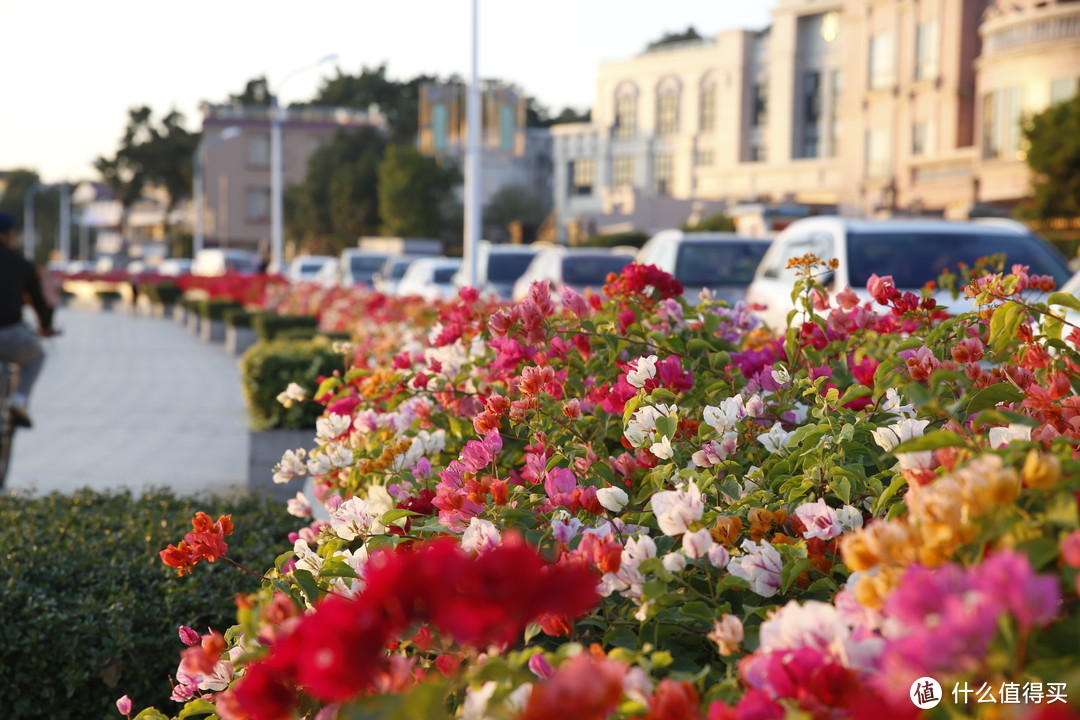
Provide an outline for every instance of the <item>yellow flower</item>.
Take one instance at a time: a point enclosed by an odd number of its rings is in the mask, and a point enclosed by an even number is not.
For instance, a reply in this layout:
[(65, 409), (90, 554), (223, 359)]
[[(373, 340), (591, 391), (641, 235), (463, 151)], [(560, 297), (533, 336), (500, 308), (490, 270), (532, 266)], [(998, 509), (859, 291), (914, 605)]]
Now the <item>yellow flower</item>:
[(1060, 461), (1057, 456), (1050, 454), (1043, 454), (1032, 448), (1028, 454), (1022, 469), (1021, 474), (1024, 486), (1036, 489), (1049, 489), (1056, 484), (1060, 476)]

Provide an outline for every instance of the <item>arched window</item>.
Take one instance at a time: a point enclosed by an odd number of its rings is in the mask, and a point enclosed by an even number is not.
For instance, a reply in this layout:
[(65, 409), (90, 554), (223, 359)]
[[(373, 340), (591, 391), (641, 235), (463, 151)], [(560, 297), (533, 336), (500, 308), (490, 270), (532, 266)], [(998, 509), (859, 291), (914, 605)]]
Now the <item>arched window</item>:
[(615, 114), (614, 135), (615, 139), (629, 139), (635, 137), (637, 132), (637, 105), (638, 89), (632, 82), (624, 82), (617, 87), (615, 95)]
[(716, 129), (717, 81), (714, 73), (709, 72), (702, 78), (699, 88), (698, 127), (699, 132), (709, 132)]
[(679, 128), (679, 106), (681, 85), (675, 77), (667, 77), (657, 85), (656, 98), (656, 133), (661, 136), (671, 135), (677, 133)]

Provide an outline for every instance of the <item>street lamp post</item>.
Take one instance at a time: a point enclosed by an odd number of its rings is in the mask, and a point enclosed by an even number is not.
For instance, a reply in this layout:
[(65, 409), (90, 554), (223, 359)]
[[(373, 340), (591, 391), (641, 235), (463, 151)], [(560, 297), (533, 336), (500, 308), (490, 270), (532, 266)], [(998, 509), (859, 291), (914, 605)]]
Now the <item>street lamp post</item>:
[(194, 186), (193, 190), (194, 212), (193, 257), (197, 255), (204, 247), (204, 169), (202, 161), (202, 154), (215, 144), (237, 137), (241, 134), (241, 128), (237, 126), (230, 126), (214, 136), (208, 138), (204, 137), (200, 140), (195, 153), (193, 165)]
[(60, 201), (59, 235), (58, 242), (61, 259), (65, 264), (70, 260), (71, 248), (71, 205), (70, 188), (68, 182), (65, 181), (60, 184)]
[(478, 0), (471, 0), (471, 66), (467, 100), (467, 136), (465, 178), (464, 217), (464, 236), (463, 259), (466, 283), (476, 289), (478, 281), (478, 250), (481, 224), (482, 220), (479, 196), (480, 184), (480, 133), (482, 121), (480, 110), (480, 94), (478, 70)]
[(312, 69), (337, 58), (337, 53), (326, 56), (313, 64), (293, 71), (284, 77), (277, 84), (276, 91), (270, 94), (271, 151), (271, 269), (282, 273), (284, 260), (284, 223), (282, 125), (288, 110), (279, 106), (279, 94), (285, 82), (296, 74)]
[(24, 226), (23, 231), (24, 253), (33, 263), (36, 247), (35, 218), (34, 199), (36, 195), (44, 186), (39, 183), (35, 182), (26, 191), (24, 195)]

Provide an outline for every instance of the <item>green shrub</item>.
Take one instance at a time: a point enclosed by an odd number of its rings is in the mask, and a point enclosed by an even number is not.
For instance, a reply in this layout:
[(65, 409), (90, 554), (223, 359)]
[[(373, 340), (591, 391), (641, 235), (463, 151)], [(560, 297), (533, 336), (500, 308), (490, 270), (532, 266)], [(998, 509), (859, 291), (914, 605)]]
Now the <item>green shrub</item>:
[(286, 513), (282, 505), (259, 496), (184, 498), (165, 490), (153, 490), (139, 497), (130, 493), (83, 490), (69, 496), (55, 493), (42, 497), (0, 496), (0, 547), (4, 548), (0, 571), (0, 690), (6, 719), (13, 720), (47, 719), (117, 720), (115, 700), (127, 693), (138, 707), (181, 708), (169, 699), (171, 688), (166, 677), (175, 675), (181, 648), (176, 629), (185, 624), (204, 634), (209, 627), (223, 631), (235, 623), (234, 593), (258, 589), (259, 580), (224, 562), (196, 567), (194, 574), (181, 578), (159, 561), (158, 552), (191, 530), (190, 519), (200, 509), (215, 517), (232, 513), (236, 531), (229, 538), (229, 557), (259, 573), (270, 567), (289, 533), (301, 524)]
[(153, 304), (173, 305), (181, 298), (183, 293), (181, 289), (173, 283), (161, 282), (159, 283), (149, 283), (143, 287), (143, 291)]
[(250, 328), (252, 325), (252, 321), (254, 314), (240, 307), (236, 308), (226, 309), (222, 317), (225, 325), (237, 328)]
[(318, 388), (318, 377), (330, 375), (333, 371), (342, 369), (342, 356), (333, 352), (330, 342), (325, 337), (311, 340), (280, 340), (258, 342), (246, 351), (241, 360), (241, 374), (252, 428), (256, 430), (313, 428), (324, 407), (313, 402), (300, 402), (287, 409), (277, 400), (277, 396), (292, 382), (302, 385), (310, 398)]
[(289, 327), (280, 329), (276, 334), (275, 339), (280, 340), (311, 340), (320, 335), (318, 328), (314, 327), (300, 326), (302, 327)]
[(242, 305), (232, 300), (224, 299), (205, 299), (200, 301), (197, 306), (197, 311), (201, 317), (208, 320), (217, 321), (222, 320), (225, 312), (231, 310), (242, 309)]
[(109, 289), (104, 289), (96, 291), (96, 296), (103, 301), (114, 301), (118, 300), (122, 297), (120, 291)]
[(275, 340), (283, 330), (294, 328), (317, 328), (318, 323), (316, 317), (297, 315), (280, 315), (272, 313), (262, 313), (253, 318), (252, 326), (261, 340)]
[(581, 243), (583, 246), (596, 247), (604, 247), (608, 248), (622, 246), (630, 246), (639, 248), (651, 237), (643, 231), (634, 230), (632, 231), (593, 236)]

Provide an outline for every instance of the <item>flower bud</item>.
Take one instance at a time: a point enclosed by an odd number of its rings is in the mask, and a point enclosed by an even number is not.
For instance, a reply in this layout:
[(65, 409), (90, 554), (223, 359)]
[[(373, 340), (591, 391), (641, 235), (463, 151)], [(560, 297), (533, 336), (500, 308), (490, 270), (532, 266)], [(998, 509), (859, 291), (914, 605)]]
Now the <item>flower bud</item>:
[(132, 709), (132, 702), (128, 695), (124, 695), (116, 701), (116, 706), (121, 715), (130, 716)]
[(1057, 483), (1060, 475), (1060, 460), (1054, 454), (1045, 454), (1033, 449), (1028, 452), (1021, 474), (1024, 486), (1036, 489), (1049, 489)]
[(729, 656), (736, 653), (745, 633), (741, 620), (736, 616), (729, 614), (724, 614), (720, 620), (715, 622), (713, 630), (706, 636), (717, 644), (720, 655)]
[(187, 626), (180, 626), (178, 633), (181, 641), (187, 646), (191, 646), (197, 644), (200, 640), (199, 634), (193, 629)]
[(662, 563), (665, 568), (670, 572), (675, 573), (680, 572), (685, 569), (687, 562), (685, 555), (675, 552), (671, 552), (664, 556)]
[(698, 558), (706, 555), (715, 544), (710, 535), (708, 529), (704, 528), (694, 532), (688, 532), (683, 535), (683, 551), (689, 558)]

